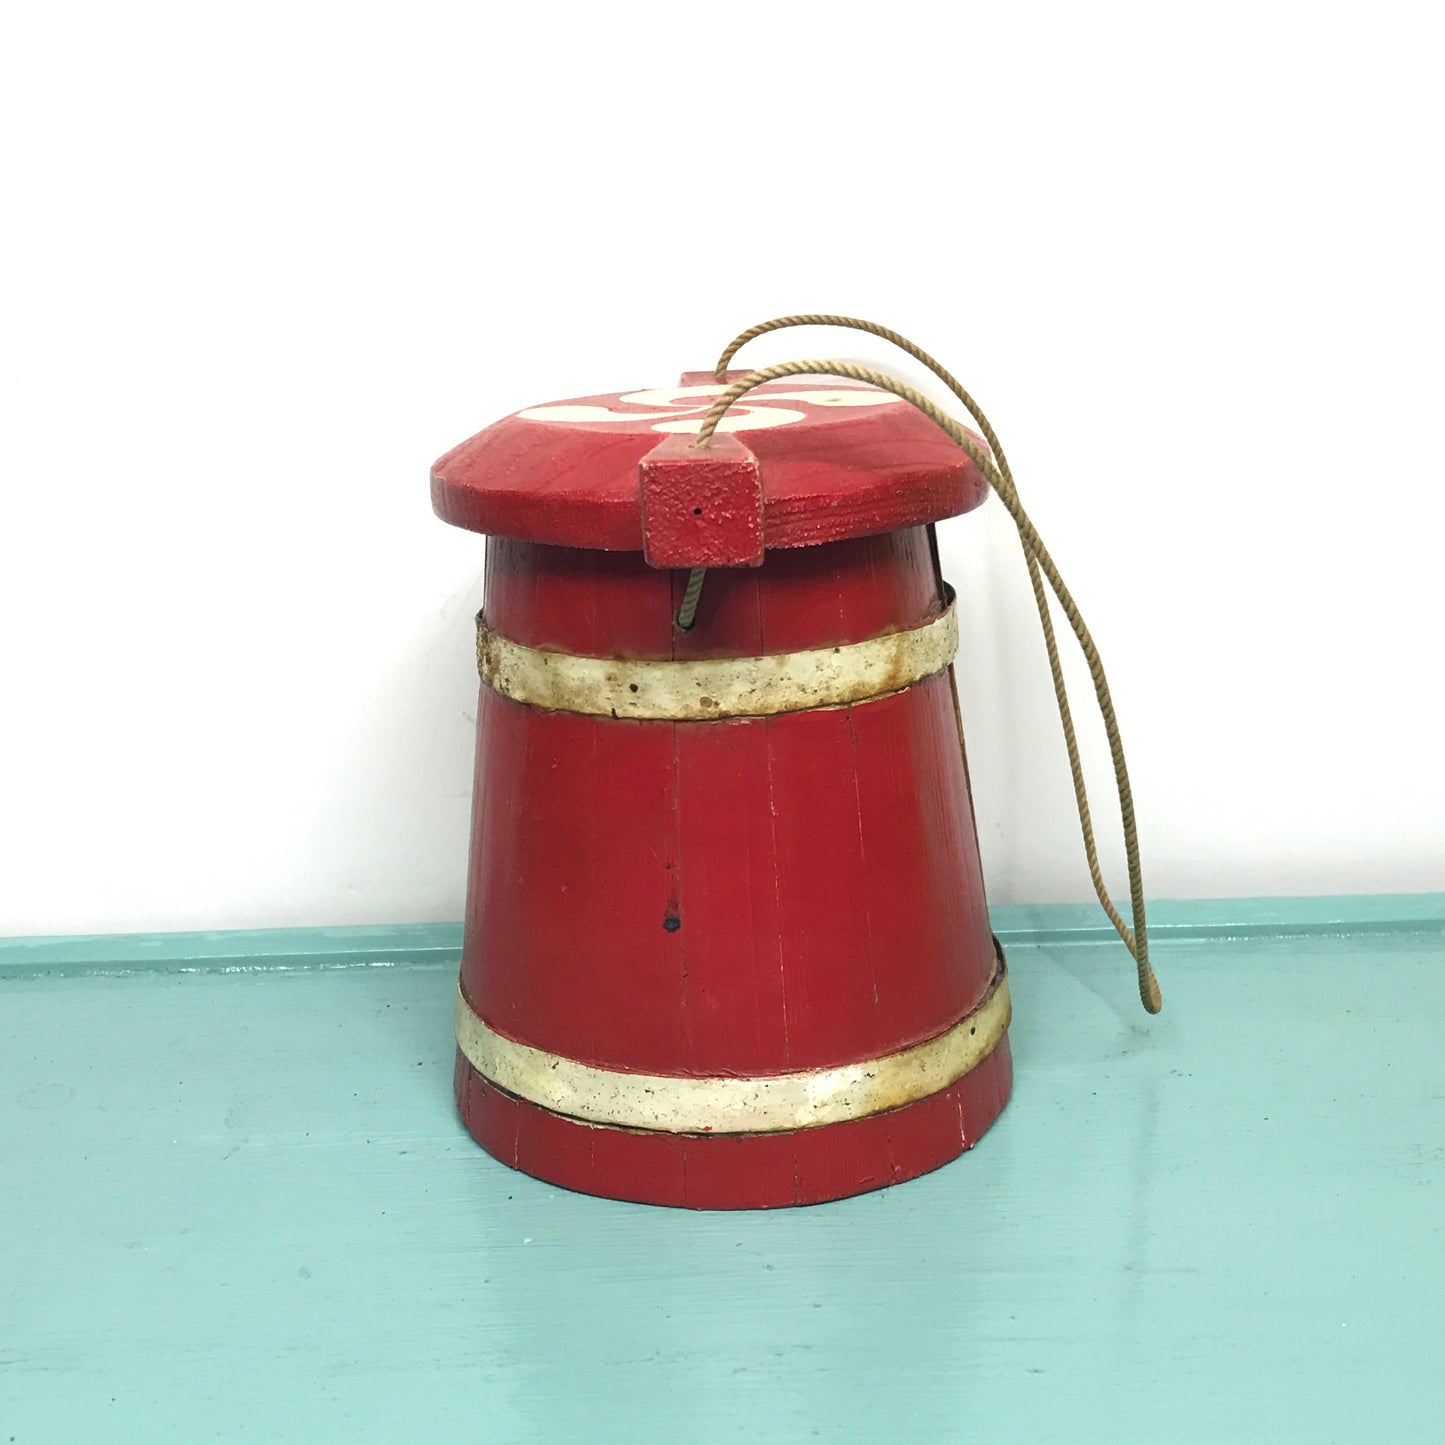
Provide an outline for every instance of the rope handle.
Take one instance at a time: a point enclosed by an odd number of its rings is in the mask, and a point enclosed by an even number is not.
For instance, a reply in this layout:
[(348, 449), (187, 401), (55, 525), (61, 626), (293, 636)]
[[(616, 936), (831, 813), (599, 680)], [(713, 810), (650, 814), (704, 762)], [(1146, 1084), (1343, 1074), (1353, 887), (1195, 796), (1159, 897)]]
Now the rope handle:
[[(1098, 650), (1074, 600), (1023, 505), (998, 437), (976, 401), (940, 363), (902, 335), (867, 320), (828, 314), (807, 314), (776, 318), (743, 331), (722, 352), (715, 371), (721, 381), (734, 354), (749, 341), (774, 330), (803, 325), (838, 326), (863, 331), (893, 343), (929, 369), (953, 393), (977, 425), (989, 450), (982, 450), (973, 436), (920, 392), (887, 373), (841, 360), (794, 361), (753, 371), (718, 395), (703, 422), (695, 446), (707, 449), (723, 415), (743, 394), (768, 381), (795, 375), (832, 375), (876, 386), (908, 401), (948, 434), (981, 470), (1003, 503), (1018, 530), (1043, 635), (1068, 756), (1089, 873), (1098, 901), (1137, 965), (1138, 996), (1151, 1015), (1162, 1008), (1162, 993), (1149, 960), (1145, 906), (1135, 812), (1125, 756), (1112, 698)], [(1074, 725), (1044, 582), (1048, 582), (1088, 664), (1113, 763), (1128, 870), (1132, 927), (1121, 916), (1104, 885)], [(692, 628), (706, 568), (692, 569), (676, 620), (681, 630)]]

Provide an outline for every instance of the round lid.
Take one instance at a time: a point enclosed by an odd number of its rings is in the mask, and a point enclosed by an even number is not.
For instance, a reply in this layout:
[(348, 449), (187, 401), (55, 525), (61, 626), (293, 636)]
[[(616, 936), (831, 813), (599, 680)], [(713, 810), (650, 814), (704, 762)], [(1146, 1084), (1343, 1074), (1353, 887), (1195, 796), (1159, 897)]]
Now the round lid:
[[(768, 548), (803, 546), (932, 522), (971, 509), (985, 499), (988, 483), (964, 451), (914, 407), (887, 391), (819, 378), (790, 378), (756, 387), (728, 410), (717, 431), (735, 434), (759, 464), (762, 492), (762, 544)], [(670, 436), (697, 434), (710, 405), (728, 384), (695, 372), (675, 388), (596, 396), (526, 408), (486, 428), (436, 461), (432, 473), (432, 505), (443, 520), (471, 530), (539, 542), (602, 550), (643, 550), (644, 542), (638, 466)]]

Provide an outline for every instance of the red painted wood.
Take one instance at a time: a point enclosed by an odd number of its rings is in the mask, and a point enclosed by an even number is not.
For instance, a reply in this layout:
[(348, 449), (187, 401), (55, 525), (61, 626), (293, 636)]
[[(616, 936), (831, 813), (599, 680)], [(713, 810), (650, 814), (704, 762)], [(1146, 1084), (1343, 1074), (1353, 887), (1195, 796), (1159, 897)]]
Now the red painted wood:
[[(747, 428), (739, 433), (761, 466), (764, 499), (763, 544), (769, 551), (916, 526), (969, 510), (985, 498), (988, 484), (962, 449), (913, 407), (887, 393), (821, 378), (794, 378), (766, 384), (745, 396), (724, 419), (723, 428), (740, 423)], [(644, 545), (639, 496), (639, 463), (666, 435), (695, 435), (706, 409), (723, 384), (707, 382), (661, 392), (598, 396), (526, 409), (488, 427), (438, 460), (432, 471), (432, 498), (437, 514), (455, 525), (486, 533), (587, 549), (640, 551)], [(823, 405), (807, 395), (868, 397), (868, 406)]]
[(630, 1201), (704, 1209), (749, 1209), (819, 1203), (900, 1183), (936, 1169), (975, 1145), (1001, 1112), (1011, 1092), (1012, 1066), (1007, 1038), (980, 1065), (949, 1088), (909, 1106), (864, 1119), (802, 1131), (754, 1136), (678, 1136), (639, 1133), (567, 1120), (495, 1089), (458, 1056), (455, 1094), (465, 1126), (499, 1161), (567, 1189)]
[(474, 806), (474, 858), (462, 971), (463, 988), (488, 1024), (524, 1042), (594, 1064), (667, 1072), (687, 1067), (678, 994), (681, 969), (678, 941), (663, 925), (675, 905), (675, 759), (672, 722), (622, 722), (534, 710), (482, 690), (479, 720), (483, 739)]
[(671, 937), (681, 968), (680, 1001), (689, 1071), (709, 1074), (782, 1072), (797, 1067), (789, 1042), (791, 1018), (781, 920), (784, 909), (795, 905), (778, 886), (774, 818), (758, 795), (771, 767), (769, 730), (764, 722), (752, 720), (735, 724), (690, 724), (677, 727), (679, 806), (679, 928)]
[[(981, 997), (993, 973), (993, 956), (950, 682), (943, 673), (894, 696), (850, 707), (723, 722), (617, 721), (535, 710), (482, 690), (471, 891), (462, 977), (466, 993), (489, 1024), (533, 1046), (599, 1065), (665, 1073), (770, 1072), (830, 1066), (893, 1051), (940, 1033)], [(940, 605), (925, 536), (915, 532), (834, 544), (766, 563), (736, 595), (741, 603), (708, 650), (754, 654), (769, 629), (789, 648), (853, 641), (927, 619)], [(674, 635), (656, 573), (633, 555), (629, 573), (610, 559), (594, 607), (573, 592), (570, 611), (549, 614), (548, 585), (567, 555), (589, 568), (601, 554), (502, 543), (489, 573), (486, 608), (494, 626), (514, 637), (542, 615), (551, 644), (586, 651), (610, 629), (626, 643)]]
[(942, 605), (924, 527), (769, 554), (764, 568), (721, 568), (708, 573), (694, 631), (680, 634), (672, 624), (687, 574), (648, 568), (640, 555), (538, 545), (493, 537), (487, 542), (484, 610), (493, 628), (526, 645), (598, 657), (671, 658), (748, 655), (839, 645), (914, 626), (937, 614)]
[(476, 790), (472, 877), (462, 971), (463, 990), (487, 1023), (525, 1044), (594, 1064), (659, 1073), (770, 1073), (832, 1066), (895, 1051), (941, 1032), (982, 998), (995, 966), (946, 676), (941, 675), (891, 697), (856, 706), (725, 722), (617, 721), (535, 710), (482, 691), (480, 721), (485, 737)]
[[(846, 707), (712, 722), (626, 721), (535, 709), (481, 690), (462, 991), (481, 1018), (513, 1039), (599, 1067), (687, 1076), (769, 1074), (867, 1061), (942, 1033), (983, 997), (995, 965), (950, 674), (944, 672), (899, 692)], [(764, 531), (797, 500), (799, 527), (831, 540), (766, 551), (761, 566), (710, 570), (696, 629), (683, 635), (672, 626), (686, 571), (651, 567), (639, 550), (562, 546), (535, 540), (550, 507), (573, 524), (612, 505), (597, 469), (632, 467), (628, 505), (637, 520), (636, 462), (659, 441), (650, 421), (629, 424), (559, 462), (555, 437), (543, 459), (520, 442), (512, 463), (489, 453), (495, 473), (529, 498), (522, 535), (489, 540), (484, 608), (491, 626), (521, 643), (597, 657), (672, 658), (745, 656), (839, 646), (925, 623), (944, 607), (927, 532), (914, 524), (880, 531), (876, 485), (882, 452), (907, 460), (908, 444), (869, 437), (896, 424), (894, 410), (838, 407), (836, 414), (742, 434), (764, 464)], [(736, 1208), (810, 1202), (896, 1182), (941, 1164), (975, 1142), (1008, 1098), (1007, 1042), (971, 1074), (930, 1099), (864, 1120), (790, 1133), (699, 1138), (584, 1125), (502, 1094), (460, 1063), (457, 1095), (468, 1129), (505, 1163), (571, 1188), (657, 1203)], [(919, 481), (918, 497), (957, 472), (957, 454)], [(551, 435), (567, 428), (522, 417), (517, 425)], [(795, 492), (776, 489), (792, 466)]]
[(716, 436), (708, 448), (700, 451), (689, 437), (674, 435), (663, 440), (642, 458), (639, 466), (640, 496), (645, 560), (653, 567), (693, 567), (759, 566), (764, 558), (762, 472), (755, 457), (735, 435)]

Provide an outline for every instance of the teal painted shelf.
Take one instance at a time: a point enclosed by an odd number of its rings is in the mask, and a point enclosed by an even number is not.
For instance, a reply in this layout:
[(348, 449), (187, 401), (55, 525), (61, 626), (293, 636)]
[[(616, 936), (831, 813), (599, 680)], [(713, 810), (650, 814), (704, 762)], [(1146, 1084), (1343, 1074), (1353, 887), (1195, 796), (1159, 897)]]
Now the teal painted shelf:
[(765, 1441), (1432, 1442), (1445, 1439), (1445, 1053), (1445, 896), (1159, 905), (1154, 933), (1167, 1010), (1153, 1021), (1137, 1010), (1129, 961), (1087, 909), (996, 909), (1013, 967), (1015, 1098), (975, 1152), (931, 1176), (888, 1191), (811, 1209), (723, 1216), (651, 1209), (571, 1195), (508, 1171), (477, 1150), (456, 1121), (450, 1099), (453, 926), (0, 941), (0, 1442), (663, 1442)]

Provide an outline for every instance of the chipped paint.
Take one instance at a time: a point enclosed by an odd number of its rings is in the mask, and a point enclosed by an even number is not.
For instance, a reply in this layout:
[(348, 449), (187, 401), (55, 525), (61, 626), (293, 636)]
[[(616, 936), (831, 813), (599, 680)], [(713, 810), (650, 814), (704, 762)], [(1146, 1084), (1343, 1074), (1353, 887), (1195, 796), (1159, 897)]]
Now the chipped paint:
[(729, 658), (676, 660), (606, 659), (526, 646), (503, 636), (478, 617), (477, 657), (481, 679), (504, 697), (546, 709), (622, 719), (698, 720), (771, 715), (860, 702), (900, 691), (948, 667), (959, 645), (956, 610), (952, 607), (918, 628), (888, 633), (856, 643), (807, 651)]
[(861, 1118), (912, 1103), (950, 1086), (990, 1055), (1006, 1032), (1012, 1011), (1002, 959), (982, 1001), (941, 1035), (896, 1053), (837, 1067), (758, 1077), (704, 1077), (642, 1074), (602, 1068), (526, 1045), (496, 1032), (475, 1014), (459, 990), (454, 1018), (460, 1050), (478, 1073), (506, 1092), (569, 1118), (610, 1126), (680, 1134), (742, 1134), (807, 1129)]

